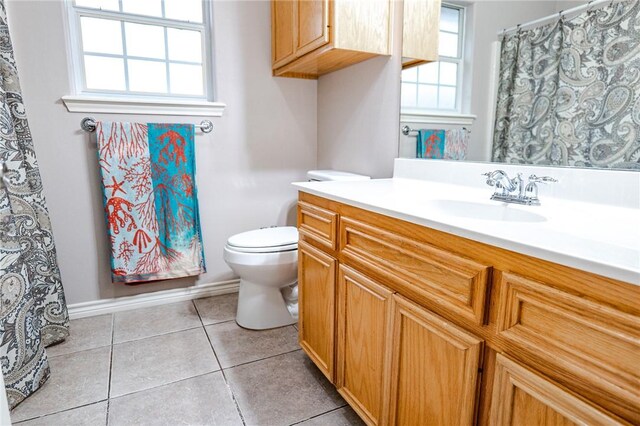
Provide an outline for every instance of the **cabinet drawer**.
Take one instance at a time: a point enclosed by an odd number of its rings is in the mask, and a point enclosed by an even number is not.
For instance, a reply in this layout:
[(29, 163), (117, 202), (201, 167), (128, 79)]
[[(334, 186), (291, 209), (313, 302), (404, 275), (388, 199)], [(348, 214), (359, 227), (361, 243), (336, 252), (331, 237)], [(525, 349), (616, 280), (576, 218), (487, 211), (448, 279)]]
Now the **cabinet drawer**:
[(299, 233), (303, 236), (310, 238), (325, 247), (331, 250), (336, 250), (337, 246), (337, 230), (338, 214), (329, 210), (324, 209), (302, 201), (298, 203), (298, 212), (297, 217)]
[(560, 381), (570, 387), (576, 388), (607, 408), (640, 421), (640, 395), (637, 390), (640, 378), (640, 318), (596, 301), (574, 295), (543, 283), (510, 273), (503, 273), (501, 277), (497, 327), (500, 336), (510, 343), (525, 351), (544, 367), (551, 368)]
[(483, 324), (490, 267), (428, 244), (389, 232), (371, 225), (346, 217), (340, 217), (340, 240), (341, 256), (359, 267), (384, 279), (389, 286), (411, 298), (425, 298), (444, 307), (453, 313), (458, 314), (478, 324)]

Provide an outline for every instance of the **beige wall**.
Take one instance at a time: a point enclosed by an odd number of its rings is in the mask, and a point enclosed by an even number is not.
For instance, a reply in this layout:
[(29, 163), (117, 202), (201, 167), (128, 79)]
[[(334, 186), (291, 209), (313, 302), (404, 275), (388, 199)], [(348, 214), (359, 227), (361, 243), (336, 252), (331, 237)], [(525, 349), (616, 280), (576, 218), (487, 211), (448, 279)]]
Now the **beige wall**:
[(115, 285), (110, 282), (108, 252), (94, 142), (79, 127), (80, 118), (91, 115), (104, 119), (128, 121), (175, 121), (200, 122), (202, 117), (179, 117), (84, 114), (68, 113), (59, 98), (70, 93), (61, 1), (10, 1), (8, 5), (9, 20), (25, 102), (34, 139), (55, 236), (59, 261), (68, 304), (231, 279), (233, 275), (222, 259), (222, 247), (230, 234), (262, 226), (294, 224), (293, 207), (297, 196), (289, 182), (304, 179), (306, 171), (316, 167), (316, 81), (272, 78), (270, 61), (270, 9), (267, 1), (214, 1), (214, 53), (218, 100), (228, 103), (223, 118), (213, 119), (215, 130), (209, 135), (197, 134), (196, 143), (200, 209), (208, 273), (197, 279), (186, 279), (134, 286)]

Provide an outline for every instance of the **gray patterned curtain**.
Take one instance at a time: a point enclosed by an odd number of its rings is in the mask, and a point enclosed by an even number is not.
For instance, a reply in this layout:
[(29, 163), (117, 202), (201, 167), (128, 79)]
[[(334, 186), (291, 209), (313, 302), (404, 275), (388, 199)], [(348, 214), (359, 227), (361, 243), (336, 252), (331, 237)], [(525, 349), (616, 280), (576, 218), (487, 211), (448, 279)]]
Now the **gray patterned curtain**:
[(631, 0), (609, 5), (601, 9), (586, 12), (571, 20), (562, 19), (552, 24), (504, 37), (502, 44), (496, 119), (493, 146), (493, 161), (528, 164), (640, 169), (640, 1)]
[(54, 242), (39, 171), (19, 85), (15, 61), (8, 30), (4, 1), (0, 1), (0, 162), (4, 163), (7, 169), (0, 192), (0, 364), (11, 409), (40, 387), (49, 378), (49, 367), (44, 347), (59, 342), (68, 336), (69, 320), (57, 262)]

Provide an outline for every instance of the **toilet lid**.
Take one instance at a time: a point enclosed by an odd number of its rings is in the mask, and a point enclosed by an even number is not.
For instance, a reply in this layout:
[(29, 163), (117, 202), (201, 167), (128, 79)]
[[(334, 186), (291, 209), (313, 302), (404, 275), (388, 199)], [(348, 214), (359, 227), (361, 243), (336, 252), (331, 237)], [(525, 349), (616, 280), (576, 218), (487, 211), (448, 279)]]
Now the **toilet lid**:
[(298, 237), (298, 230), (294, 227), (270, 227), (236, 234), (229, 238), (227, 243), (230, 248), (240, 251), (255, 251), (255, 250), (263, 252), (267, 251), (271, 252), (292, 250), (297, 247)]

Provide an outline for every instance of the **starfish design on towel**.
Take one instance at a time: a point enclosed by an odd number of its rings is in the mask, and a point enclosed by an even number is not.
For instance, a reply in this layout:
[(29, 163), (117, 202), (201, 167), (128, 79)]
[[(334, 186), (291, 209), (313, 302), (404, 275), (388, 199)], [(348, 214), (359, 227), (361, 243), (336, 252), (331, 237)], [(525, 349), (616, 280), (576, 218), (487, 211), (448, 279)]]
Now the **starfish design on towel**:
[(124, 180), (121, 182), (117, 182), (116, 178), (112, 176), (112, 178), (113, 184), (109, 185), (105, 185), (105, 188), (109, 188), (113, 190), (112, 191), (111, 197), (115, 195), (117, 191), (122, 191), (124, 195), (127, 192), (122, 189), (122, 185), (124, 184)]

